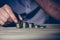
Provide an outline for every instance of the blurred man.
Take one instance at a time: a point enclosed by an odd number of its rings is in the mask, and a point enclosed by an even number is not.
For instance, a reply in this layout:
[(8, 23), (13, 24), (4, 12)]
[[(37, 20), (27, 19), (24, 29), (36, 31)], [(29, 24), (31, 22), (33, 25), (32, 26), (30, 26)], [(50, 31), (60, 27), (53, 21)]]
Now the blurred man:
[(40, 25), (41, 24), (45, 24), (43, 23), (48, 24), (46, 23), (51, 24), (57, 24), (55, 23), (59, 24), (60, 22), (60, 1), (58, 0), (0, 0), (0, 23), (1, 25), (5, 25), (7, 23), (13, 22), (17, 23), (18, 21), (15, 15), (13, 14), (16, 13), (17, 13), (21, 21), (22, 20), (25, 22), (32, 23)]

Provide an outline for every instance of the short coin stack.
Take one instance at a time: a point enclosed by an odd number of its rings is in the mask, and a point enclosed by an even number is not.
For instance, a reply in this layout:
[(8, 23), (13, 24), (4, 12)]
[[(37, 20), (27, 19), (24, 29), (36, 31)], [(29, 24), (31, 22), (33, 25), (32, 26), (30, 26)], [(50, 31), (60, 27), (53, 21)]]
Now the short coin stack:
[(39, 25), (35, 25), (32, 23), (30, 23), (19, 21), (20, 22), (16, 24), (16, 28), (46, 28), (46, 26), (45, 26), (41, 25), (43, 26)]

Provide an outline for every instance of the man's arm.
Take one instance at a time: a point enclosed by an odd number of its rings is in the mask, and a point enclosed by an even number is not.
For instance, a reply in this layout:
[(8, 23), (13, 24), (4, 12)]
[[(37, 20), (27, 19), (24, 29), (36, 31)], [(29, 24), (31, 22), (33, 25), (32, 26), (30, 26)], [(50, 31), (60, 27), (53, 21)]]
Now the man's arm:
[[(51, 0), (35, 0), (47, 13), (54, 18), (58, 20), (60, 20), (60, 5), (56, 3)], [(59, 0), (57, 0), (57, 1), (58, 1)]]

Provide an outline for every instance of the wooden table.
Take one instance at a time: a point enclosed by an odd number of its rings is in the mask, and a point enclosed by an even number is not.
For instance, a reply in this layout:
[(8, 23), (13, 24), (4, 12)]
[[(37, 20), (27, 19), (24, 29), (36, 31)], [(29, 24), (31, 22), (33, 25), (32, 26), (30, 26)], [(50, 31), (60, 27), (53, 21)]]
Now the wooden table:
[(60, 39), (60, 25), (56, 26), (58, 25), (52, 26), (54, 25), (51, 26), (49, 25), (44, 29), (36, 28), (38, 29), (33, 28), (29, 29), (30, 28), (22, 29), (24, 28), (20, 29), (16, 29), (16, 27), (10, 27), (4, 28), (6, 27), (0, 27), (0, 40), (42, 40), (55, 39), (53, 40), (58, 39)]

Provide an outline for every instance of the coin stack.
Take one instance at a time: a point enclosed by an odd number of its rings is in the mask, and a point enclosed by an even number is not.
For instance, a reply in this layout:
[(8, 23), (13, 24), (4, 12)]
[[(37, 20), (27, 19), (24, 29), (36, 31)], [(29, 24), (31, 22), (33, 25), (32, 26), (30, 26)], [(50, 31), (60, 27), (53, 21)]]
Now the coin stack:
[(43, 26), (39, 25), (35, 25), (32, 23), (30, 23), (19, 21), (20, 22), (16, 24), (16, 28), (45, 28), (47, 26), (45, 26), (41, 25)]

